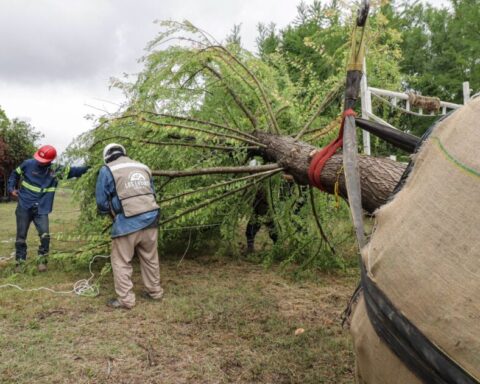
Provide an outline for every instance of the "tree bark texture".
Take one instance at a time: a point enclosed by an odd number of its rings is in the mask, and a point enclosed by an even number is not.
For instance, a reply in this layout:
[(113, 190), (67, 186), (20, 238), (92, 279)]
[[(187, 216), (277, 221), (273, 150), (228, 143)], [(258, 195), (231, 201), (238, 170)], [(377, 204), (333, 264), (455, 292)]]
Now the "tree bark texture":
[[(405, 165), (386, 158), (381, 158), (359, 155), (358, 159), (361, 179), (362, 205), (365, 210), (371, 213), (382, 205), (386, 203), (400, 179), (407, 165)], [(318, 148), (304, 142), (298, 141), (291, 137), (277, 135), (256, 130), (254, 134), (258, 141), (267, 146), (258, 150), (265, 160), (275, 162), (295, 178), (296, 182), (302, 185), (309, 185), (308, 172), (311, 159), (310, 154)], [(339, 195), (346, 199), (347, 194), (343, 169), (343, 162), (341, 153), (337, 153), (326, 162), (321, 174), (321, 183), (327, 193), (333, 194), (335, 185), (338, 180), (339, 188)]]

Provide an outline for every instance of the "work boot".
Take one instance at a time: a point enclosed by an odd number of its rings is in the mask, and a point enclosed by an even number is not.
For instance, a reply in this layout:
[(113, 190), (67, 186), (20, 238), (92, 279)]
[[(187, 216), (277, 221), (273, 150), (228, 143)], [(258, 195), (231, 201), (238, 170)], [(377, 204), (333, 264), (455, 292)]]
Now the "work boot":
[(24, 273), (25, 271), (25, 263), (22, 259), (22, 261), (17, 261), (15, 268), (15, 273)]
[(38, 264), (37, 268), (38, 272), (46, 272), (47, 270), (48, 269), (46, 264)]
[(159, 301), (163, 299), (163, 293), (162, 291), (161, 297), (157, 298), (152, 297), (148, 292), (144, 291), (139, 295), (143, 298), (147, 300), (154, 301)]
[(118, 301), (118, 299), (114, 298), (107, 301), (107, 306), (116, 309), (130, 309), (130, 308), (125, 306)]

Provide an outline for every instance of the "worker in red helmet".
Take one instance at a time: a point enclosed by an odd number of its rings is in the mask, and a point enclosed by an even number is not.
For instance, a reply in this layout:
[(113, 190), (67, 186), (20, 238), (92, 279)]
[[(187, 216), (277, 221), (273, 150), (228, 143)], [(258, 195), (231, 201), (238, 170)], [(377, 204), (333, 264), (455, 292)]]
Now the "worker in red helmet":
[(79, 177), (87, 171), (89, 167), (77, 167), (63, 166), (53, 163), (57, 155), (56, 149), (50, 145), (44, 145), (37, 150), (31, 159), (26, 160), (15, 169), (9, 177), (7, 189), (10, 196), (19, 202), (16, 209), (16, 219), (17, 229), (15, 246), (16, 250), (16, 271), (21, 272), (27, 256), (27, 245), (26, 240), (29, 227), (32, 220), (40, 237), (40, 245), (38, 251), (37, 267), (39, 272), (45, 272), (47, 268), (47, 259), (50, 241), (48, 215), (52, 210), (55, 192), (60, 179)]

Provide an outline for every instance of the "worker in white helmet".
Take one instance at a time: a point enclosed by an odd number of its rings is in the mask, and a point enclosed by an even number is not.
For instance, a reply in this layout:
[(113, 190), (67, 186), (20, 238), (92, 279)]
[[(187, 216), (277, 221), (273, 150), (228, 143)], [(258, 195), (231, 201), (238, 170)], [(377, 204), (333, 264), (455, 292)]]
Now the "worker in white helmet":
[(99, 211), (103, 214), (111, 214), (114, 220), (111, 233), (112, 241), (111, 261), (114, 279), (115, 290), (117, 297), (108, 301), (107, 305), (116, 308), (122, 308), (131, 309), (135, 304), (135, 296), (133, 292), (132, 273), (133, 269), (131, 263), (135, 254), (139, 257), (142, 277), (145, 288), (144, 294), (147, 298), (159, 300), (164, 295), (160, 283), (159, 259), (157, 247), (159, 208), (156, 202), (151, 172), (148, 167), (127, 157), (125, 148), (121, 144), (111, 143), (104, 148), (103, 155), (105, 165), (100, 169), (96, 186), (96, 200)]

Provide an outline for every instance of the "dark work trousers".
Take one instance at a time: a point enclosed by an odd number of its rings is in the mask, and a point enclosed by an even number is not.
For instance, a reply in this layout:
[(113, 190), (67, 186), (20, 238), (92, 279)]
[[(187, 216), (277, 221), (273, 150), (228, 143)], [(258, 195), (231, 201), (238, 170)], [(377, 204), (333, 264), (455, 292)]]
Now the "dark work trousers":
[[(245, 233), (247, 241), (247, 251), (252, 252), (254, 248), (255, 238), (263, 223), (267, 227), (269, 235), (274, 244), (278, 239), (278, 233), (268, 202), (265, 188), (259, 188), (253, 202), (253, 213), (248, 222)], [(300, 187), (299, 196), (292, 208), (295, 215), (299, 215), (301, 210), (305, 203), (304, 197), (306, 192), (304, 188)], [(291, 183), (283, 183), (280, 193), (280, 198), (284, 198), (289, 196), (293, 193)], [(297, 229), (297, 232), (302, 232), (306, 229), (294, 221), (294, 224)]]
[(271, 239), (275, 244), (278, 239), (278, 235), (274, 221), (271, 219), (265, 220), (262, 224), (260, 215), (252, 215), (247, 225), (245, 234), (247, 239), (247, 245), (248, 249), (254, 248), (254, 243), (256, 235), (260, 229), (263, 223), (268, 228), (268, 232)]
[(17, 262), (25, 261), (27, 256), (27, 245), (26, 241), (29, 227), (32, 221), (36, 228), (40, 238), (40, 245), (38, 251), (38, 255), (39, 257), (38, 262), (44, 264), (49, 251), (50, 238), (49, 231), (49, 220), (47, 214), (38, 214), (38, 207), (36, 206), (29, 209), (25, 209), (17, 205), (16, 214), (17, 233), (16, 236), (16, 258)]
[(278, 235), (276, 226), (270, 212), (269, 205), (267, 200), (265, 188), (259, 188), (256, 193), (253, 203), (253, 213), (248, 222), (245, 233), (247, 241), (247, 250), (253, 253), (255, 238), (263, 223), (268, 229), (269, 236), (275, 244), (278, 239)]

